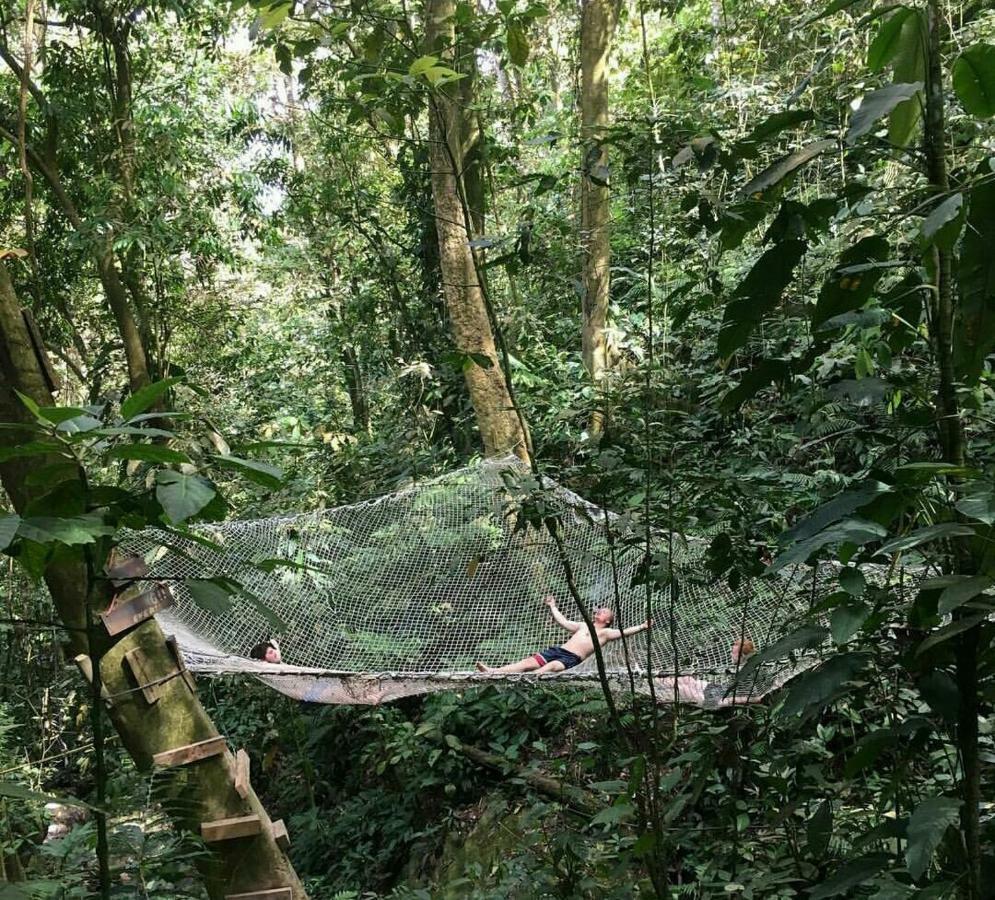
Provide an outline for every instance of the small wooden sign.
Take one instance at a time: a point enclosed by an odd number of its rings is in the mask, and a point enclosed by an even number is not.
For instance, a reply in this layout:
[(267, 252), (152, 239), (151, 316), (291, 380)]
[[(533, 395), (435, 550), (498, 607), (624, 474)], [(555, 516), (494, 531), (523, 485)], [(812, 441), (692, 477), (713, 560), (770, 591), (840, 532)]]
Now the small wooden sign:
[(126, 592), (115, 597), (110, 607), (104, 612), (100, 616), (109, 635), (114, 636), (153, 616), (157, 612), (173, 605), (175, 601), (171, 592), (165, 584), (157, 583), (150, 588), (139, 593), (130, 595)]
[(170, 635), (166, 637), (166, 643), (173, 655), (180, 673), (187, 686), (192, 692), (196, 692), (196, 683), (193, 675), (187, 668), (181, 651), (174, 635)]
[(247, 753), (244, 749), (239, 749), (235, 756), (235, 768), (234, 787), (239, 796), (244, 799), (248, 797), (250, 790), (250, 759)]
[(292, 889), (288, 887), (281, 887), (279, 888), (267, 889), (245, 893), (229, 894), (225, 895), (225, 900), (292, 900)]
[(262, 832), (262, 822), (259, 815), (253, 814), (245, 816), (229, 818), (201, 824), (201, 836), (206, 843), (213, 843), (257, 835)]
[(271, 823), (272, 834), (275, 842), (281, 850), (285, 852), (289, 849), (290, 843), (289, 835), (285, 823), (281, 818)]
[(148, 567), (143, 558), (137, 556), (124, 554), (119, 548), (115, 547), (111, 551), (105, 564), (104, 569), (106, 575), (117, 587), (148, 576)]
[(154, 765), (164, 768), (186, 765), (204, 759), (223, 754), (226, 749), (226, 742), (224, 736), (217, 736), (194, 743), (158, 753), (153, 756)]
[(135, 648), (124, 653), (124, 662), (130, 670), (136, 684), (140, 688), (145, 700), (149, 705), (153, 705), (160, 699), (165, 682), (153, 677), (146, 655), (140, 648)]

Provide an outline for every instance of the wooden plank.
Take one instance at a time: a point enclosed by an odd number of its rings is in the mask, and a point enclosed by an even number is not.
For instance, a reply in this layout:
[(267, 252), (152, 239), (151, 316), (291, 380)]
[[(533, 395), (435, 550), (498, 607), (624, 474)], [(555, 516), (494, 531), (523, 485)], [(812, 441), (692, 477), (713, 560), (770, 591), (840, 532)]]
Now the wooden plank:
[(158, 753), (153, 756), (154, 765), (165, 768), (189, 764), (224, 753), (226, 749), (226, 742), (224, 736), (218, 736)]
[(149, 705), (153, 705), (160, 699), (164, 683), (160, 683), (158, 678), (153, 677), (145, 653), (139, 648), (135, 648), (124, 653), (124, 661), (130, 670), (137, 686), (140, 687), (144, 698)]
[(257, 835), (262, 832), (262, 822), (259, 815), (253, 814), (249, 815), (201, 823), (201, 836), (206, 843), (212, 843)]
[(289, 835), (285, 823), (281, 818), (271, 823), (271, 829), (274, 840), (280, 849), (285, 852), (289, 849), (290, 843)]
[(225, 900), (292, 900), (292, 889), (288, 887), (267, 889), (245, 893), (231, 894), (225, 895)]
[[(85, 654), (80, 654), (74, 657), (74, 661), (88, 683), (92, 685), (93, 679), (93, 667), (92, 662), (89, 656)], [(105, 685), (101, 683), (101, 698), (109, 705), (111, 702), (111, 697)]]
[(234, 786), (237, 793), (244, 799), (248, 797), (250, 790), (250, 759), (247, 753), (244, 749), (239, 749), (236, 754), (235, 759), (235, 769)]
[(174, 635), (170, 635), (166, 637), (166, 644), (172, 652), (178, 668), (184, 681), (192, 692), (196, 693), (196, 683), (193, 675), (187, 668), (181, 651)]
[(111, 606), (100, 615), (108, 634), (114, 636), (153, 616), (157, 612), (173, 605), (175, 601), (169, 588), (163, 584), (156, 584), (150, 588), (135, 595), (121, 594), (113, 600)]
[(119, 548), (115, 547), (111, 551), (105, 564), (104, 571), (107, 576), (117, 587), (148, 576), (148, 567), (143, 558), (137, 556), (124, 554)]

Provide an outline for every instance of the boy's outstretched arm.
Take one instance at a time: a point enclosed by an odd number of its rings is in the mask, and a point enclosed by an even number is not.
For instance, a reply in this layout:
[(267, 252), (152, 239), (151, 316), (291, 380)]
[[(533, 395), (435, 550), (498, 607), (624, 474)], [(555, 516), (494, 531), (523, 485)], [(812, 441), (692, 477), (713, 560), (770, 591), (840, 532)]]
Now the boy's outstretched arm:
[(649, 629), (652, 625), (652, 620), (648, 620), (640, 624), (621, 629), (607, 629), (609, 640), (618, 639), (624, 635), (627, 636), (633, 635)]
[(556, 604), (556, 598), (552, 595), (547, 595), (543, 601), (549, 608), (554, 621), (566, 630), (572, 632), (576, 632), (584, 624), (567, 620), (559, 610)]

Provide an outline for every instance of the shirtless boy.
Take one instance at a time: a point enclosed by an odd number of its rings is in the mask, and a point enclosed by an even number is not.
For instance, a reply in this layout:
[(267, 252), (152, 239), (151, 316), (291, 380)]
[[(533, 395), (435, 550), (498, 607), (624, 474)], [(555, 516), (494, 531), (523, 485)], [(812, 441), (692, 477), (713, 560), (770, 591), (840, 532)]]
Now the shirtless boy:
[[(486, 673), (514, 673), (533, 672), (539, 674), (560, 672), (578, 665), (594, 653), (594, 639), (585, 623), (571, 621), (565, 618), (557, 607), (555, 598), (551, 594), (542, 601), (547, 605), (554, 620), (572, 635), (562, 646), (555, 646), (529, 656), (515, 663), (499, 667), (489, 667), (480, 662), (476, 664), (476, 670)], [(652, 625), (649, 621), (623, 629), (610, 628), (615, 614), (605, 606), (595, 610), (592, 618), (598, 643), (603, 646), (608, 642), (646, 630)]]

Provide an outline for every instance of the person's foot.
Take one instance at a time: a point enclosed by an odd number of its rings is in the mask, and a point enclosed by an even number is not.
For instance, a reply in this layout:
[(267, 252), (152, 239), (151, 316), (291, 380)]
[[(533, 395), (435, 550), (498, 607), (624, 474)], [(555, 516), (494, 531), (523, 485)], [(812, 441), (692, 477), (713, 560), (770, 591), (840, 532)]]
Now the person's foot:
[(478, 661), (475, 665), (476, 671), (483, 673), (487, 673), (492, 671), (491, 667), (487, 666), (481, 662)]

